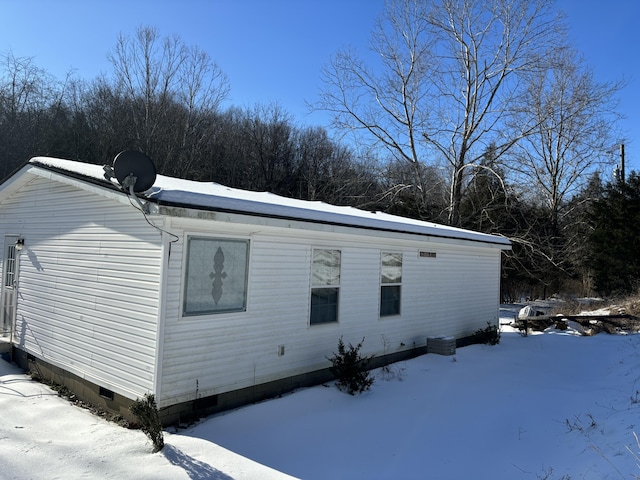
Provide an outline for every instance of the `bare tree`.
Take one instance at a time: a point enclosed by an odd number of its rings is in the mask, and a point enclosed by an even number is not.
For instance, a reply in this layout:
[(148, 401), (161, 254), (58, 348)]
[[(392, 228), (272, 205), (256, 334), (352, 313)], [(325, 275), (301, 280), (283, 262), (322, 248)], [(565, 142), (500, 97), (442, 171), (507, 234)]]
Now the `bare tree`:
[(505, 121), (511, 113), (511, 104), (520, 92), (519, 74), (540, 68), (546, 54), (558, 40), (561, 24), (553, 13), (551, 0), (438, 0), (431, 2), (416, 0), (394, 0), (388, 2), (386, 10), (374, 30), (370, 47), (380, 62), (377, 69), (367, 64), (351, 51), (340, 51), (324, 69), (324, 85), (317, 107), (332, 111), (335, 127), (366, 133), (391, 152), (393, 157), (415, 165), (416, 185), (422, 185), (418, 163), (444, 160), (450, 174), (448, 223), (458, 224), (460, 206), (468, 173), (482, 157), (486, 147), (493, 143), (498, 158), (529, 131), (510, 131)]
[(323, 70), (324, 87), (316, 107), (333, 112), (333, 125), (339, 129), (360, 133), (364, 133), (389, 152), (393, 160), (409, 163), (412, 169), (413, 182), (419, 195), (427, 195), (421, 189), (423, 184), (421, 163), (424, 159), (421, 133), (426, 128), (427, 114), (425, 107), (429, 90), (428, 73), (432, 42), (424, 23), (419, 21), (426, 13), (425, 2), (406, 1), (390, 4), (385, 16), (376, 24), (371, 42), (371, 48), (379, 60), (382, 67), (378, 71), (360, 59), (354, 50), (339, 51)]
[(591, 72), (577, 53), (569, 48), (554, 50), (548, 69), (538, 72), (527, 79), (527, 89), (522, 98), (522, 110), (526, 110), (527, 117), (533, 116), (536, 129), (513, 150), (515, 162), (513, 168), (521, 180), (520, 184), (527, 187), (531, 198), (535, 198), (548, 212), (548, 221), (554, 226), (558, 227), (561, 211), (571, 198), (584, 188), (592, 177), (593, 173), (612, 161), (610, 152), (614, 134), (614, 129), (618, 116), (615, 112), (615, 94), (623, 86), (623, 82), (601, 83), (595, 81)]
[(33, 155), (68, 155), (67, 147), (62, 145), (60, 133), (67, 119), (66, 100), (69, 77), (63, 82), (58, 81), (34, 63), (31, 57), (16, 57), (10, 51), (0, 55), (0, 178), (4, 178), (14, 169), (25, 162)]
[(247, 110), (244, 123), (245, 142), (250, 146), (248, 153), (251, 164), (250, 169), (253, 174), (249, 188), (257, 190), (264, 190), (286, 194), (293, 185), (293, 163), (292, 140), (293, 128), (290, 116), (277, 103), (267, 105), (255, 105), (252, 110)]
[(215, 117), (222, 103), (228, 96), (230, 88), (227, 78), (218, 66), (211, 59), (208, 54), (197, 47), (193, 46), (186, 49), (186, 56), (180, 74), (180, 88), (177, 101), (184, 107), (183, 118), (183, 127), (179, 144), (181, 170), (178, 176), (185, 176), (193, 167), (194, 162), (201, 157), (211, 131)]
[[(560, 278), (582, 277), (583, 282), (586, 277), (580, 260), (585, 250), (588, 231), (584, 228), (585, 216), (584, 211), (594, 199), (587, 193), (594, 188), (587, 188), (601, 169), (613, 160), (610, 152), (617, 116), (615, 109), (615, 95), (624, 82), (598, 83), (580, 57), (570, 48), (559, 48), (551, 52), (547, 70), (536, 72), (525, 79), (527, 88), (521, 99), (521, 110), (526, 122), (536, 124), (535, 130), (515, 146), (510, 155), (513, 176), (521, 197), (526, 199), (533, 213), (526, 216), (520, 230), (512, 235), (511, 239), (527, 257), (539, 281), (546, 286), (552, 287), (558, 284)], [(513, 121), (519, 120), (520, 116), (514, 116)]]
[(93, 147), (93, 153), (89, 159), (104, 164), (109, 164), (117, 153), (122, 150), (135, 147), (137, 136), (133, 128), (132, 109), (124, 96), (120, 94), (105, 77), (100, 77), (85, 85), (80, 85), (76, 97), (77, 109), (85, 118), (87, 135)]
[[(383, 193), (380, 200), (386, 212), (403, 216), (442, 223), (447, 221), (446, 208), (446, 180), (442, 178), (441, 171), (435, 167), (420, 163), (411, 164), (397, 160), (386, 163), (382, 176)], [(416, 169), (420, 170), (418, 178), (416, 176)], [(423, 183), (418, 184), (416, 178)]]
[(371, 164), (366, 157), (356, 157), (352, 149), (337, 143), (330, 138), (324, 128), (316, 127), (308, 127), (301, 130), (296, 130), (293, 139), (293, 146), (296, 186), (295, 196), (306, 200), (323, 201), (334, 204), (356, 206), (370, 210), (378, 201), (377, 195), (378, 179)]
[(189, 47), (177, 36), (161, 37), (157, 29), (150, 27), (139, 27), (134, 38), (121, 34), (118, 38), (115, 49), (109, 57), (114, 69), (116, 94), (125, 98), (131, 111), (129, 118), (135, 136), (136, 146), (155, 157), (159, 170), (173, 175), (184, 175), (194, 160), (194, 151), (201, 143), (206, 132), (209, 120), (229, 93), (229, 85), (226, 76), (208, 54), (196, 47)]

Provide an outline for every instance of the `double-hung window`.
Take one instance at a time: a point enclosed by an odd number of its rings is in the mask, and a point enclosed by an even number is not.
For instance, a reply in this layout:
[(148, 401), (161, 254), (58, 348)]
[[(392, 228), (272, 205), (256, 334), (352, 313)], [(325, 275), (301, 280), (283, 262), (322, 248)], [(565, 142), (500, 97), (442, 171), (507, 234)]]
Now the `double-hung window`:
[(381, 276), (380, 299), (380, 316), (400, 315), (401, 297), (402, 267), (402, 253), (387, 253), (383, 252), (381, 255)]
[(341, 250), (315, 249), (314, 248), (312, 262), (311, 300), (310, 313), (310, 325), (338, 322), (338, 311), (340, 282)]
[(186, 276), (184, 285), (183, 306), (183, 315), (187, 316), (246, 311), (247, 288), (249, 257), (249, 240), (206, 237), (188, 237), (187, 247)]

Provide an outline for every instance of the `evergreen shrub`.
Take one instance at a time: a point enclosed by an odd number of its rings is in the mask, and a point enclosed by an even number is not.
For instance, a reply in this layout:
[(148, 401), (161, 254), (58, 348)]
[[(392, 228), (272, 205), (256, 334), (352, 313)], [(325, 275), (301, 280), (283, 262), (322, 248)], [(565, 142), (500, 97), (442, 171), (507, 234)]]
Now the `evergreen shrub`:
[(367, 367), (373, 356), (363, 357), (360, 353), (364, 339), (355, 346), (351, 344), (345, 345), (341, 336), (338, 343), (338, 352), (327, 358), (332, 364), (331, 371), (337, 377), (336, 388), (351, 395), (358, 393), (362, 393), (368, 390), (374, 382), (374, 378), (370, 374)]
[(138, 399), (130, 406), (130, 410), (137, 420), (141, 429), (151, 441), (154, 447), (153, 452), (158, 452), (164, 448), (164, 439), (162, 425), (160, 421), (157, 406), (154, 395), (150, 394), (146, 394), (143, 399)]

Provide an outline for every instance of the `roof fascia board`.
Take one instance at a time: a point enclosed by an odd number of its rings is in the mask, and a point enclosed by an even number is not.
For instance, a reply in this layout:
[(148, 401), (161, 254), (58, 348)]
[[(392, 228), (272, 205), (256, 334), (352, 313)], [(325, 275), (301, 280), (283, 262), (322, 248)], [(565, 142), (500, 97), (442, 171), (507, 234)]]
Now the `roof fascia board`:
[(165, 216), (214, 221), (224, 223), (237, 223), (268, 227), (314, 231), (326, 233), (361, 235), (366, 231), (368, 236), (374, 235), (386, 239), (400, 238), (429, 242), (437, 242), (450, 245), (458, 245), (462, 246), (479, 245), (502, 250), (511, 250), (511, 245), (494, 242), (485, 242), (480, 240), (466, 239), (428, 234), (421, 234), (389, 229), (374, 228), (335, 223), (323, 222), (291, 218), (281, 218), (264, 215), (253, 215), (246, 213), (195, 209), (184, 207), (161, 205), (158, 208), (158, 213)]

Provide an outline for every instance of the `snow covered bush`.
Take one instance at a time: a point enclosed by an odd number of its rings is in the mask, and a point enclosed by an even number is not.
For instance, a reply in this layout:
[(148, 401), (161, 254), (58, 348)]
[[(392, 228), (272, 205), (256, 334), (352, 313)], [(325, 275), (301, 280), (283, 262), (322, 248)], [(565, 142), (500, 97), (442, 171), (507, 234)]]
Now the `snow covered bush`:
[(336, 387), (340, 390), (353, 395), (367, 391), (374, 382), (374, 378), (370, 374), (367, 367), (373, 356), (364, 357), (359, 353), (365, 338), (355, 346), (349, 343), (346, 347), (341, 336), (338, 343), (338, 352), (327, 358), (332, 364), (331, 371), (337, 378)]
[(150, 394), (146, 394), (143, 399), (138, 399), (130, 406), (130, 410), (140, 424), (140, 429), (150, 438), (154, 447), (153, 453), (158, 452), (164, 448), (164, 439), (162, 425), (160, 421), (157, 406), (154, 395)]

